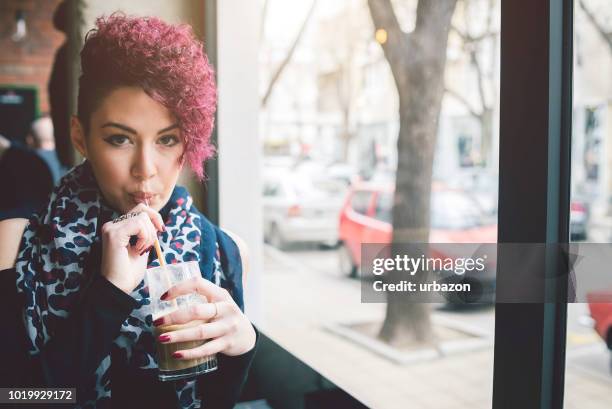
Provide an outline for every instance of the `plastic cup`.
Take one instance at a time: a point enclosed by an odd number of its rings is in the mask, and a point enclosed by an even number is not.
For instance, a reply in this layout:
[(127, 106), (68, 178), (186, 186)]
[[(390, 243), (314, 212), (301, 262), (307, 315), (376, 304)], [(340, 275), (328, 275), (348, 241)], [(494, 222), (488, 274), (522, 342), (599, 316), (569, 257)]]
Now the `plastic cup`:
[[(183, 281), (202, 276), (197, 261), (191, 261), (182, 263), (172, 264), (151, 268), (146, 270), (145, 278), (149, 291), (151, 301), (150, 305), (154, 321), (155, 320), (181, 308), (187, 308), (194, 304), (207, 302), (206, 297), (194, 293), (177, 297), (173, 300), (167, 301), (160, 300), (160, 296), (173, 286)], [(171, 357), (175, 351), (195, 348), (204, 344), (206, 340), (180, 342), (172, 343), (160, 343), (157, 338), (164, 333), (201, 324), (205, 321), (197, 320), (188, 323), (176, 325), (163, 325), (155, 328), (154, 333), (156, 341), (157, 361), (159, 372), (158, 376), (161, 381), (169, 381), (192, 377), (217, 369), (217, 355), (212, 355), (189, 360), (181, 360)]]

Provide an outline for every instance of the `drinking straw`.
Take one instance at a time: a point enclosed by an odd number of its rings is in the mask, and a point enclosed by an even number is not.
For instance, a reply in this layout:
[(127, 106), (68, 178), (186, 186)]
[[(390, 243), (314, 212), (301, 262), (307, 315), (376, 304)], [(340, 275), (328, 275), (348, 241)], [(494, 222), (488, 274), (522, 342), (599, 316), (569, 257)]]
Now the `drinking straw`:
[[(161, 248), (158, 238), (156, 236), (154, 243), (154, 247), (159, 261), (160, 267), (164, 267), (162, 276), (163, 275), (166, 281), (166, 284), (170, 287), (172, 286), (168, 272), (166, 268), (165, 269), (166, 264), (164, 255)], [(178, 308), (176, 299), (172, 300), (173, 307)], [(145, 199), (145, 206), (149, 207), (148, 199)]]

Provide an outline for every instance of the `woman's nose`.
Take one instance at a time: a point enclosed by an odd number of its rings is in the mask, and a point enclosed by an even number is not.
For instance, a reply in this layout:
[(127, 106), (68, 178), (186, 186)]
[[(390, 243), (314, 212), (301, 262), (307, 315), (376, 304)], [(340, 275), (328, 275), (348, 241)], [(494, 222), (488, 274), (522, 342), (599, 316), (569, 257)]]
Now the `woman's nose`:
[(134, 159), (132, 166), (132, 175), (137, 178), (143, 180), (147, 180), (156, 175), (156, 167), (154, 152), (146, 146), (141, 146), (137, 151), (136, 156)]

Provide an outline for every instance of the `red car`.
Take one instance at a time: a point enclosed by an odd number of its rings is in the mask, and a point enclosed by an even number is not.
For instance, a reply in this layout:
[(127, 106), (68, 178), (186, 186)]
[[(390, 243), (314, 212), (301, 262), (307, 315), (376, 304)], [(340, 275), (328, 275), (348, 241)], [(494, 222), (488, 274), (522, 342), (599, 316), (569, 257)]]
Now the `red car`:
[[(606, 291), (594, 292), (587, 295), (587, 300), (589, 303), (589, 307), (591, 315), (595, 323), (595, 329), (606, 343), (608, 348), (612, 353), (612, 290)], [(612, 368), (612, 355), (611, 357), (611, 370)]]
[[(392, 205), (394, 188), (393, 184), (372, 184), (364, 183), (351, 188), (348, 194), (340, 214), (339, 231), (340, 246), (339, 251), (339, 262), (341, 273), (356, 278), (361, 258), (361, 243), (392, 243)], [(463, 191), (434, 185), (432, 189), (430, 243), (497, 243), (497, 221), (487, 220), (478, 203)]]

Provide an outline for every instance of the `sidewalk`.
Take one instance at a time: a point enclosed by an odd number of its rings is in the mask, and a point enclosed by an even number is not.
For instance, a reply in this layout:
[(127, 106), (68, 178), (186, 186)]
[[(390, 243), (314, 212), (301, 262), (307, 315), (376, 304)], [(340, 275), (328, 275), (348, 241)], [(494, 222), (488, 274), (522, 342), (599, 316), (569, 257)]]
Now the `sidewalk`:
[[(479, 350), (401, 366), (384, 359), (362, 347), (324, 330), (325, 325), (362, 321), (384, 320), (385, 306), (381, 304), (361, 304), (359, 283), (331, 273), (326, 275), (308, 268), (274, 249), (265, 248), (265, 272), (263, 276), (265, 325), (263, 329), (271, 338), (333, 382), (370, 407), (376, 408), (471, 409), (492, 407), (493, 345)], [(603, 379), (572, 369), (570, 364), (567, 374), (566, 400), (565, 409), (597, 409), (609, 408), (612, 401), (612, 379)]]

